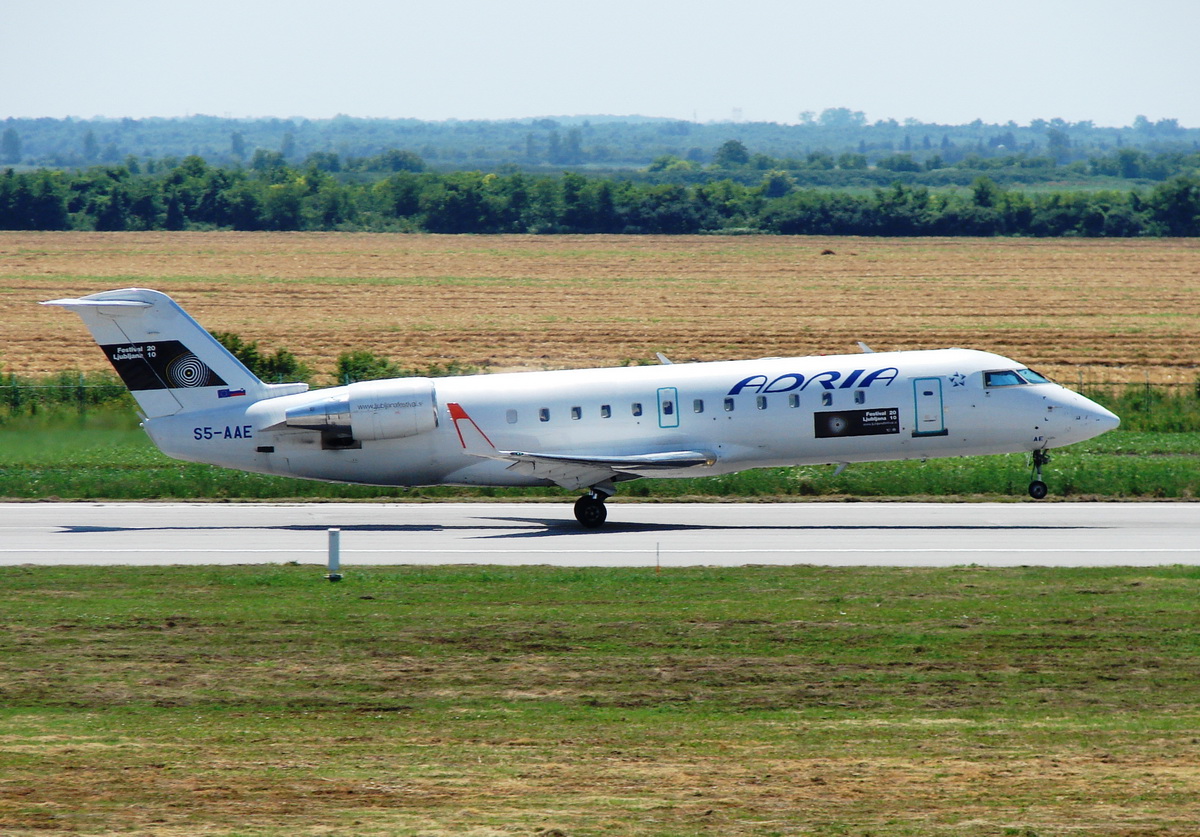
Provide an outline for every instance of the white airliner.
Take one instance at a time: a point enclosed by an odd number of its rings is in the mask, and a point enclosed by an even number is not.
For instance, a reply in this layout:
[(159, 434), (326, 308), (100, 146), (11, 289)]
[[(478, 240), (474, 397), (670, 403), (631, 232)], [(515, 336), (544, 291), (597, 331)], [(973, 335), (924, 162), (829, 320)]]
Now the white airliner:
[(1040, 473), (1049, 449), (1086, 440), (1118, 426), (1119, 418), (1103, 407), (1000, 355), (963, 349), (874, 353), (862, 344), (863, 354), (671, 364), (649, 366), (368, 381), (312, 391), (304, 383), (264, 384), (169, 297), (151, 289), (123, 289), (42, 303), (69, 308), (79, 314), (139, 404), (145, 429), (157, 446), (170, 457), (256, 472), (331, 481), (380, 485), (555, 486), (587, 492), (575, 503), (575, 516), (588, 529), (604, 524), (607, 500), (620, 482), (650, 476), (667, 478), (717, 475), (753, 468), (1029, 452), (1034, 458), (1030, 494), (1039, 500), (1048, 492)]

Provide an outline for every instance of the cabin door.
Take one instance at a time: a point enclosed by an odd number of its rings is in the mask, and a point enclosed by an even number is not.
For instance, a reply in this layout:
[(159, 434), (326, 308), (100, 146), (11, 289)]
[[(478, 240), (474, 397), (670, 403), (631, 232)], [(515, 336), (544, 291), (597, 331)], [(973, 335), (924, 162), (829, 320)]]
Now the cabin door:
[(918, 378), (913, 381), (916, 424), (912, 436), (942, 436), (949, 434), (945, 426), (942, 382), (941, 378)]

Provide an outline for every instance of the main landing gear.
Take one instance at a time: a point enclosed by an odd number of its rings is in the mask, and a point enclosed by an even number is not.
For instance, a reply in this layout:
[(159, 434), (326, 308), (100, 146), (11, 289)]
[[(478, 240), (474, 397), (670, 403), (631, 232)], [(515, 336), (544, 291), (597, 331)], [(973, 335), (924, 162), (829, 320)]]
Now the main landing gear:
[(574, 513), (579, 523), (585, 528), (592, 529), (600, 527), (605, 523), (607, 516), (605, 500), (615, 492), (610, 491), (606, 492), (601, 486), (594, 486), (589, 493), (578, 498), (574, 505)]
[(1048, 493), (1048, 487), (1042, 480), (1042, 467), (1050, 461), (1050, 455), (1042, 449), (1032, 451), (1033, 474), (1034, 478), (1030, 483), (1028, 491), (1031, 497), (1038, 500), (1044, 499)]

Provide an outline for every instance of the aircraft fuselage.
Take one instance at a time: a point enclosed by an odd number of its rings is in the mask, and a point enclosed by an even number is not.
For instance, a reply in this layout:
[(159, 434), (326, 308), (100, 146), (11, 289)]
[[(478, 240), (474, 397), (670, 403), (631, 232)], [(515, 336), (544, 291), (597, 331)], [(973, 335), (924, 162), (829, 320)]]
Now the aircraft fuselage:
[[(143, 426), (165, 453), (177, 458), (273, 474), (378, 485), (569, 485), (534, 468), (471, 452), (447, 405), (459, 405), (496, 450), (568, 453), (579, 458), (677, 451), (702, 451), (709, 459), (703, 466), (659, 467), (656, 477), (717, 475), (750, 468), (1042, 451), (1080, 441), (1117, 426), (1117, 417), (1084, 397), (1031, 373), (1021, 377), (1022, 364), (995, 354), (963, 349), (934, 350), (482, 375), (360, 384), (269, 398), (242, 405), (235, 393), (216, 408), (147, 419)], [(390, 410), (408, 417), (389, 424), (379, 418)]]

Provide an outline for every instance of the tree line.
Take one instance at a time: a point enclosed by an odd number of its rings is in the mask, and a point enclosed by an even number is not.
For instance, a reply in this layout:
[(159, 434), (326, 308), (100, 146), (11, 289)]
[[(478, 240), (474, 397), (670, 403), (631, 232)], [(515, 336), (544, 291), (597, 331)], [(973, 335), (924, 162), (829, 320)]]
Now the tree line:
[(317, 152), (368, 159), (392, 148), (411, 148), (436, 168), (490, 168), (511, 164), (526, 170), (561, 166), (618, 169), (642, 168), (665, 154), (699, 164), (707, 163), (730, 136), (774, 158), (802, 159), (813, 152), (862, 154), (872, 166), (894, 154), (909, 154), (919, 165), (936, 156), (951, 164), (971, 155), (984, 158), (1021, 154), (1033, 157), (1048, 156), (1063, 164), (1130, 147), (1151, 152), (1198, 150), (1200, 128), (1183, 127), (1176, 119), (1151, 120), (1139, 115), (1128, 126), (1108, 127), (1059, 119), (1036, 119), (1027, 124), (974, 122), (963, 125), (934, 124), (912, 119), (867, 121), (862, 111), (830, 107), (820, 113), (799, 113), (797, 124), (731, 121), (706, 123), (658, 118), (592, 116), (490, 121), (483, 120), (430, 122), (412, 119), (366, 119), (340, 116), (329, 119), (234, 119), (209, 116), (139, 119), (12, 119), (0, 120), (0, 165), (66, 167), (119, 164), (131, 156), (144, 159), (196, 155), (215, 165), (245, 165), (258, 149), (279, 153), (292, 165)]
[(988, 177), (978, 177), (968, 189), (938, 190), (901, 182), (860, 192), (797, 188), (782, 171), (761, 172), (751, 184), (726, 177), (697, 183), (659, 183), (566, 173), (557, 176), (471, 171), (443, 172), (400, 170), (375, 179), (341, 178), (315, 164), (295, 168), (276, 156), (259, 168), (214, 167), (196, 155), (150, 172), (123, 165), (74, 170), (0, 171), (0, 230), (354, 230), (453, 233), (595, 233), (658, 234), (757, 232), (783, 234), (879, 235), (1200, 236), (1200, 175), (1182, 174), (1144, 190), (1025, 192), (1005, 188)]
[(1175, 176), (1200, 171), (1200, 151), (1177, 150), (1154, 153), (1134, 148), (1125, 148), (1069, 162), (1052, 154), (1012, 153), (989, 156), (934, 153), (921, 158), (910, 152), (897, 152), (871, 160), (866, 154), (848, 151), (835, 155), (825, 151), (813, 151), (801, 158), (779, 158), (760, 152), (753, 152), (740, 140), (728, 140), (717, 149), (709, 166), (669, 155), (655, 159), (645, 170), (657, 182), (698, 182), (718, 176), (750, 182), (763, 172), (783, 172), (794, 185), (842, 187), (887, 186), (896, 181), (933, 187), (970, 185), (981, 175), (1003, 184), (1071, 183), (1092, 186), (1132, 186), (1140, 182), (1161, 182)]

